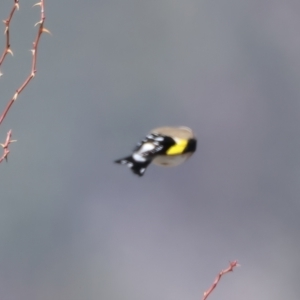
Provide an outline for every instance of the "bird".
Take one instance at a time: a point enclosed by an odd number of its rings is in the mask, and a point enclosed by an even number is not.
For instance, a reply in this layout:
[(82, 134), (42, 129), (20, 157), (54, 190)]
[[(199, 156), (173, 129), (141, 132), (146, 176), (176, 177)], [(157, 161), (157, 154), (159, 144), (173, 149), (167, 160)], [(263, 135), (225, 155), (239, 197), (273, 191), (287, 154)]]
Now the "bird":
[(196, 137), (191, 129), (183, 126), (175, 127), (166, 126), (153, 129), (145, 138), (136, 145), (131, 155), (114, 161), (115, 163), (125, 165), (130, 168), (133, 173), (139, 176), (143, 176), (147, 168), (152, 162), (157, 165), (162, 166), (177, 166), (185, 161), (196, 151), (197, 143)]

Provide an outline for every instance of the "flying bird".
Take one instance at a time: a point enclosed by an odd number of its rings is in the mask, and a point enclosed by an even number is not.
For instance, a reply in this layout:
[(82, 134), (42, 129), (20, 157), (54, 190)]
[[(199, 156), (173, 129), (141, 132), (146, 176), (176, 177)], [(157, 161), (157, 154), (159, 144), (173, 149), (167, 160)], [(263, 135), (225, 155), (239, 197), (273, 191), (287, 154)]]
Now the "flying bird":
[(154, 129), (140, 142), (135, 147), (131, 155), (117, 160), (114, 162), (123, 165), (125, 165), (131, 169), (133, 173), (139, 176), (143, 176), (147, 168), (151, 162), (160, 166), (176, 166), (182, 163), (196, 151), (197, 141), (193, 132), (189, 127), (160, 127), (155, 129)]

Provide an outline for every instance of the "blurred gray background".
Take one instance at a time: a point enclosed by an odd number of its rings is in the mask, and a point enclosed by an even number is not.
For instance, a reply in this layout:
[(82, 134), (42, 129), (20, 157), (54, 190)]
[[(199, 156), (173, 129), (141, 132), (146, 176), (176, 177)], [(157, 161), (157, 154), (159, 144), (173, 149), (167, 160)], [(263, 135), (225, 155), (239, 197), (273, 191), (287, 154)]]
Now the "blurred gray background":
[[(46, 0), (46, 26), (54, 35), (43, 35), (38, 54), (37, 76), (18, 98), (1, 127), (0, 140), (4, 140), (10, 128), (18, 142), (12, 145), (8, 163), (0, 164), (0, 296), (2, 300), (94, 300), (98, 299), (117, 300), (199, 300), (219, 271), (228, 266), (228, 261), (238, 259), (242, 266), (224, 277), (209, 299), (251, 300), (256, 299), (299, 300), (300, 234), (300, 33), (300, 2), (296, 0), (199, 1), (195, 0), (74, 0), (70, 1)], [(129, 154), (136, 143), (152, 128), (165, 125), (182, 125), (192, 127), (198, 138), (198, 149), (194, 156), (184, 164), (175, 168), (149, 167), (143, 179), (135, 176), (125, 167), (113, 164), (113, 160)], [(4, 75), (0, 80), (1, 96), (1, 111), (30, 70), (31, 60), (30, 49), (37, 29), (32, 26), (40, 19), (39, 7), (31, 8), (35, 1), (20, 1), (20, 9), (12, 20), (11, 41), (14, 57), (8, 57), (1, 68)], [(7, 18), (13, 0), (2, 0), (0, 6), (1, 19)], [(1, 52), (5, 41), (3, 36), (0, 40)]]

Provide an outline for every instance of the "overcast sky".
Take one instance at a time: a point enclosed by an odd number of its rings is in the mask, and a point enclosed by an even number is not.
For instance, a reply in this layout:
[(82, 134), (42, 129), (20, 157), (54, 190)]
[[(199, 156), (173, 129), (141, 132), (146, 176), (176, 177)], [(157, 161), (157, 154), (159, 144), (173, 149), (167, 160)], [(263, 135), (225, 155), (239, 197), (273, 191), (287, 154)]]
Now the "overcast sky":
[[(46, 26), (53, 35), (43, 35), (39, 50), (36, 77), (18, 98), (0, 128), (0, 140), (4, 141), (7, 130), (12, 129), (17, 143), (11, 145), (9, 162), (0, 164), (0, 300), (199, 300), (220, 270), (228, 266), (228, 261), (238, 259), (242, 266), (224, 277), (209, 299), (264, 300), (299, 300), (300, 236), (300, 6), (299, 0), (227, 0), (206, 1), (200, 0), (74, 0), (70, 1), (46, 0)], [(142, 178), (133, 175), (127, 168), (114, 164), (113, 160), (129, 154), (137, 142), (153, 128), (167, 125), (182, 125), (192, 127), (198, 138), (198, 150), (186, 163), (174, 168), (162, 168), (151, 164)], [(37, 29), (32, 26), (39, 20), (39, 7), (32, 8), (35, 0), (21, 1), (11, 25), (11, 45), (15, 57), (7, 57), (1, 69), (1, 110), (30, 71), (31, 59), (30, 49)], [(8, 16), (13, 0), (2, 0), (0, 4), (0, 20)], [(4, 35), (0, 40), (0, 51), (4, 46)]]

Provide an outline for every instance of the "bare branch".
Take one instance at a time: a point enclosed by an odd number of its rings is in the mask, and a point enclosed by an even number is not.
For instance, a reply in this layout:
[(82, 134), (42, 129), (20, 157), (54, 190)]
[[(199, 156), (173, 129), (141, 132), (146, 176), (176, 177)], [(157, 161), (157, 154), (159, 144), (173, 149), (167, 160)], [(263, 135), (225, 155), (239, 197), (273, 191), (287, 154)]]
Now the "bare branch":
[[(5, 28), (4, 33), (6, 36), (6, 42), (5, 47), (2, 54), (0, 58), (0, 68), (5, 58), (8, 53), (12, 55), (13, 55), (13, 53), (10, 46), (10, 30), (9, 26), (15, 12), (15, 11), (19, 9), (19, 0), (14, 0), (14, 4), (10, 12), (9, 17), (5, 20), (3, 20), (4, 25), (5, 23)], [(0, 77), (2, 74), (0, 70), (0, 72)]]
[[(51, 34), (50, 31), (44, 28), (45, 17), (44, 8), (44, 0), (40, 1), (33, 6), (40, 6), (40, 21), (35, 24), (35, 26), (38, 25), (38, 30), (37, 34), (33, 43), (33, 47), (31, 51), (32, 55), (32, 60), (31, 69), (29, 74), (24, 81), (19, 87), (14, 94), (7, 104), (4, 110), (0, 116), (0, 125), (1, 125), (12, 105), (14, 103), (18, 96), (25, 88), (33, 78), (37, 72), (36, 68), (37, 60), (38, 47), (42, 33), (47, 33)], [(6, 37), (6, 44), (2, 54), (0, 58), (0, 68), (8, 53), (13, 55), (13, 51), (11, 50), (10, 39), (10, 23), (14, 15), (15, 11), (19, 9), (19, 0), (14, 0), (14, 4), (7, 19), (3, 21), (5, 25), (5, 29), (4, 33)], [(7, 134), (6, 143), (1, 145), (4, 149), (4, 153), (0, 160), (0, 164), (5, 157), (7, 159), (8, 152), (9, 154), (8, 145), (12, 142), (10, 139), (11, 133), (11, 129)], [(0, 70), (0, 77), (2, 74)]]
[(239, 266), (239, 265), (236, 259), (235, 261), (231, 262), (230, 263), (229, 267), (226, 269), (221, 271), (217, 276), (211, 287), (206, 291), (204, 293), (202, 300), (206, 300), (208, 297), (212, 292), (215, 288), (220, 280), (222, 276), (223, 275), (229, 272), (232, 272), (234, 268), (235, 267)]
[[(13, 97), (11, 98), (2, 114), (0, 117), (0, 124), (2, 123), (10, 108), (19, 95), (32, 79), (37, 71), (36, 69), (37, 57), (38, 47), (41, 35), (45, 32), (50, 33), (47, 29), (44, 28), (45, 15), (44, 12), (44, 0), (40, 0), (42, 1), (36, 4), (37, 5), (41, 7), (41, 18), (39, 22), (38, 21), (39, 28), (35, 39), (33, 43), (32, 56), (32, 65), (30, 73), (23, 83), (21, 85), (16, 91)], [(7, 33), (7, 40), (6, 51), (4, 51), (4, 58), (7, 53), (7, 49), (11, 49), (9, 47), (9, 36)], [(19, 0), (14, 0), (15, 4), (10, 15), (11, 16), (15, 10), (18, 5)], [(6, 26), (6, 32), (9, 33), (9, 28), (8, 26), (11, 19), (11, 17), (5, 21), (7, 21)]]
[(3, 154), (0, 159), (0, 163), (5, 159), (7, 162), (8, 155), (10, 152), (8, 148), (9, 144), (13, 142), (16, 142), (16, 140), (11, 140), (12, 132), (12, 130), (9, 130), (9, 132), (7, 134), (6, 140), (4, 144), (0, 144), (3, 149)]

